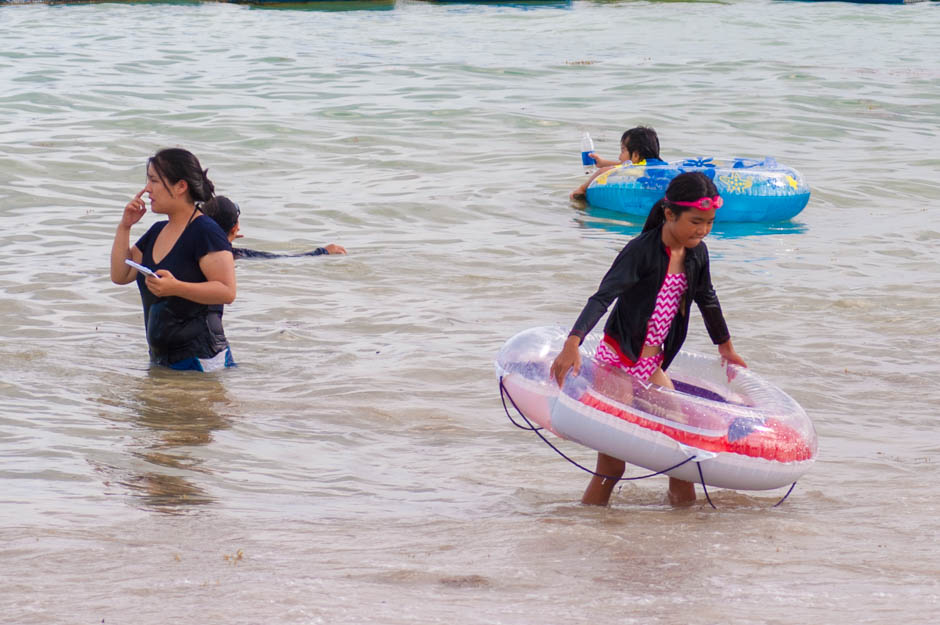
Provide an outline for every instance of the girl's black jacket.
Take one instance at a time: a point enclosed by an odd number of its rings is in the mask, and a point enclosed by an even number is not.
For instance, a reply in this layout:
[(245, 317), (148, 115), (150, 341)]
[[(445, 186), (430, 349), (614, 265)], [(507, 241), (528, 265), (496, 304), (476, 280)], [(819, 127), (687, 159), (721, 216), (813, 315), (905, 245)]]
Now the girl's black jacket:
[[(605, 325), (605, 333), (617, 341), (623, 354), (635, 362), (641, 353), (646, 336), (648, 322), (653, 312), (657, 295), (665, 279), (671, 253), (662, 241), (662, 226), (640, 233), (623, 248), (602, 280), (596, 293), (590, 297), (569, 334), (583, 339), (607, 311), (612, 301), (618, 299)], [(699, 243), (695, 248), (686, 248), (684, 264), (688, 287), (663, 346), (664, 356), (662, 367), (665, 370), (680, 350), (687, 334), (691, 301), (695, 301), (700, 310), (712, 342), (718, 345), (728, 340), (730, 335), (710, 278), (708, 250), (704, 243)]]

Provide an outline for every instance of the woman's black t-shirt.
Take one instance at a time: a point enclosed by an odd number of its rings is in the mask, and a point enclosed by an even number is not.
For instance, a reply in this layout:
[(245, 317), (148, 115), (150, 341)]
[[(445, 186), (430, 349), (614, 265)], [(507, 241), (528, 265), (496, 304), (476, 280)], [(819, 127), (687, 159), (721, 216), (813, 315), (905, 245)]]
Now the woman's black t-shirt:
[[(210, 358), (227, 347), (220, 320), (223, 305), (206, 305), (175, 296), (160, 298), (148, 290), (143, 273), (138, 273), (137, 282), (143, 305), (145, 326), (152, 359), (155, 363), (167, 365), (189, 357)], [(153, 257), (153, 247), (156, 239), (168, 222), (164, 221), (155, 224), (134, 244), (142, 252), (142, 264), (154, 270), (167, 269), (179, 281), (199, 283), (208, 281), (199, 266), (200, 259), (207, 254), (218, 251), (231, 251), (231, 246), (225, 234), (214, 220), (201, 214), (187, 226), (167, 255), (157, 264)]]

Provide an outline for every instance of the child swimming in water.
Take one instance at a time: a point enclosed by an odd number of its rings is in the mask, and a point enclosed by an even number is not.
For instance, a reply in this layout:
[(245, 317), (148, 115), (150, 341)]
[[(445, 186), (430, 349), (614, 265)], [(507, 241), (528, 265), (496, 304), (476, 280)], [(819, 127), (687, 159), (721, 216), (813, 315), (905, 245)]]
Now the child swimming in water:
[(574, 200), (583, 200), (586, 196), (586, 191), (591, 182), (600, 175), (616, 166), (626, 163), (640, 164), (644, 163), (652, 165), (664, 164), (659, 155), (660, 149), (658, 137), (654, 129), (648, 127), (640, 126), (628, 130), (623, 133), (620, 143), (621, 151), (618, 161), (604, 159), (592, 152), (590, 156), (595, 159), (598, 168), (586, 182), (570, 193), (570, 198)]
[[(237, 238), (241, 238), (239, 221), (240, 215), (240, 209), (237, 203), (224, 196), (216, 196), (203, 204), (202, 212), (216, 221), (225, 233), (230, 243)], [(293, 256), (316, 256), (326, 254), (347, 254), (344, 247), (334, 244), (329, 244), (324, 247), (319, 247), (312, 251), (298, 254), (280, 254), (244, 248), (233, 247), (232, 251), (235, 258), (275, 258)]]
[[(734, 349), (710, 276), (708, 251), (702, 239), (711, 231), (716, 211), (723, 205), (713, 181), (700, 172), (678, 174), (670, 183), (663, 198), (653, 206), (642, 232), (624, 247), (577, 319), (562, 350), (551, 365), (551, 374), (560, 387), (569, 371), (579, 374), (581, 365), (580, 344), (616, 300), (604, 330), (604, 336), (595, 353), (594, 359), (623, 370), (639, 380), (674, 389), (665, 371), (681, 348), (687, 334), (691, 302), (696, 301), (710, 337), (724, 360), (737, 365), (747, 366)], [(584, 504), (606, 505), (625, 468), (624, 461), (598, 452), (597, 469), (582, 498)], [(686, 505), (695, 501), (694, 483), (670, 477), (668, 499), (674, 505)]]

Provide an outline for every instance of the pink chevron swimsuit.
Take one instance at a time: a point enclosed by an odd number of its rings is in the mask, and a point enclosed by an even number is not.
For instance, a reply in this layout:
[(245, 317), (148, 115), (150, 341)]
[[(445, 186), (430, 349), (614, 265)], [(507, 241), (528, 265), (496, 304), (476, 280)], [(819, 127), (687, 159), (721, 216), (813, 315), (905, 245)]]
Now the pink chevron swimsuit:
[[(679, 307), (681, 297), (687, 288), (687, 280), (684, 273), (673, 274), (667, 273), (656, 299), (653, 312), (648, 322), (647, 334), (644, 343), (649, 346), (661, 346), (665, 340)], [(595, 352), (595, 360), (618, 367), (642, 381), (648, 381), (657, 368), (663, 363), (664, 355), (662, 351), (653, 356), (641, 357), (634, 363), (622, 353), (616, 340), (606, 334)]]

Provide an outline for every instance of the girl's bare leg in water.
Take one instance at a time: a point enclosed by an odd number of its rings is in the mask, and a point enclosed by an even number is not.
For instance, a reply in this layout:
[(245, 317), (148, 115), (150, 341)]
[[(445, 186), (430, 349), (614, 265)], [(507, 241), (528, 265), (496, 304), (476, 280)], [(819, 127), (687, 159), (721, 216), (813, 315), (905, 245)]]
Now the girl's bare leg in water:
[[(695, 502), (696, 498), (695, 486), (694, 483), (670, 477), (667, 495), (669, 503), (674, 506), (688, 506)], [(661, 368), (657, 368), (650, 378), (650, 382), (674, 390), (674, 386), (670, 379)]]
[(602, 453), (598, 453), (598, 458), (595, 472), (599, 474), (592, 477), (582, 497), (582, 504), (606, 506), (614, 488), (625, 471), (625, 463), (621, 460), (612, 457)]

